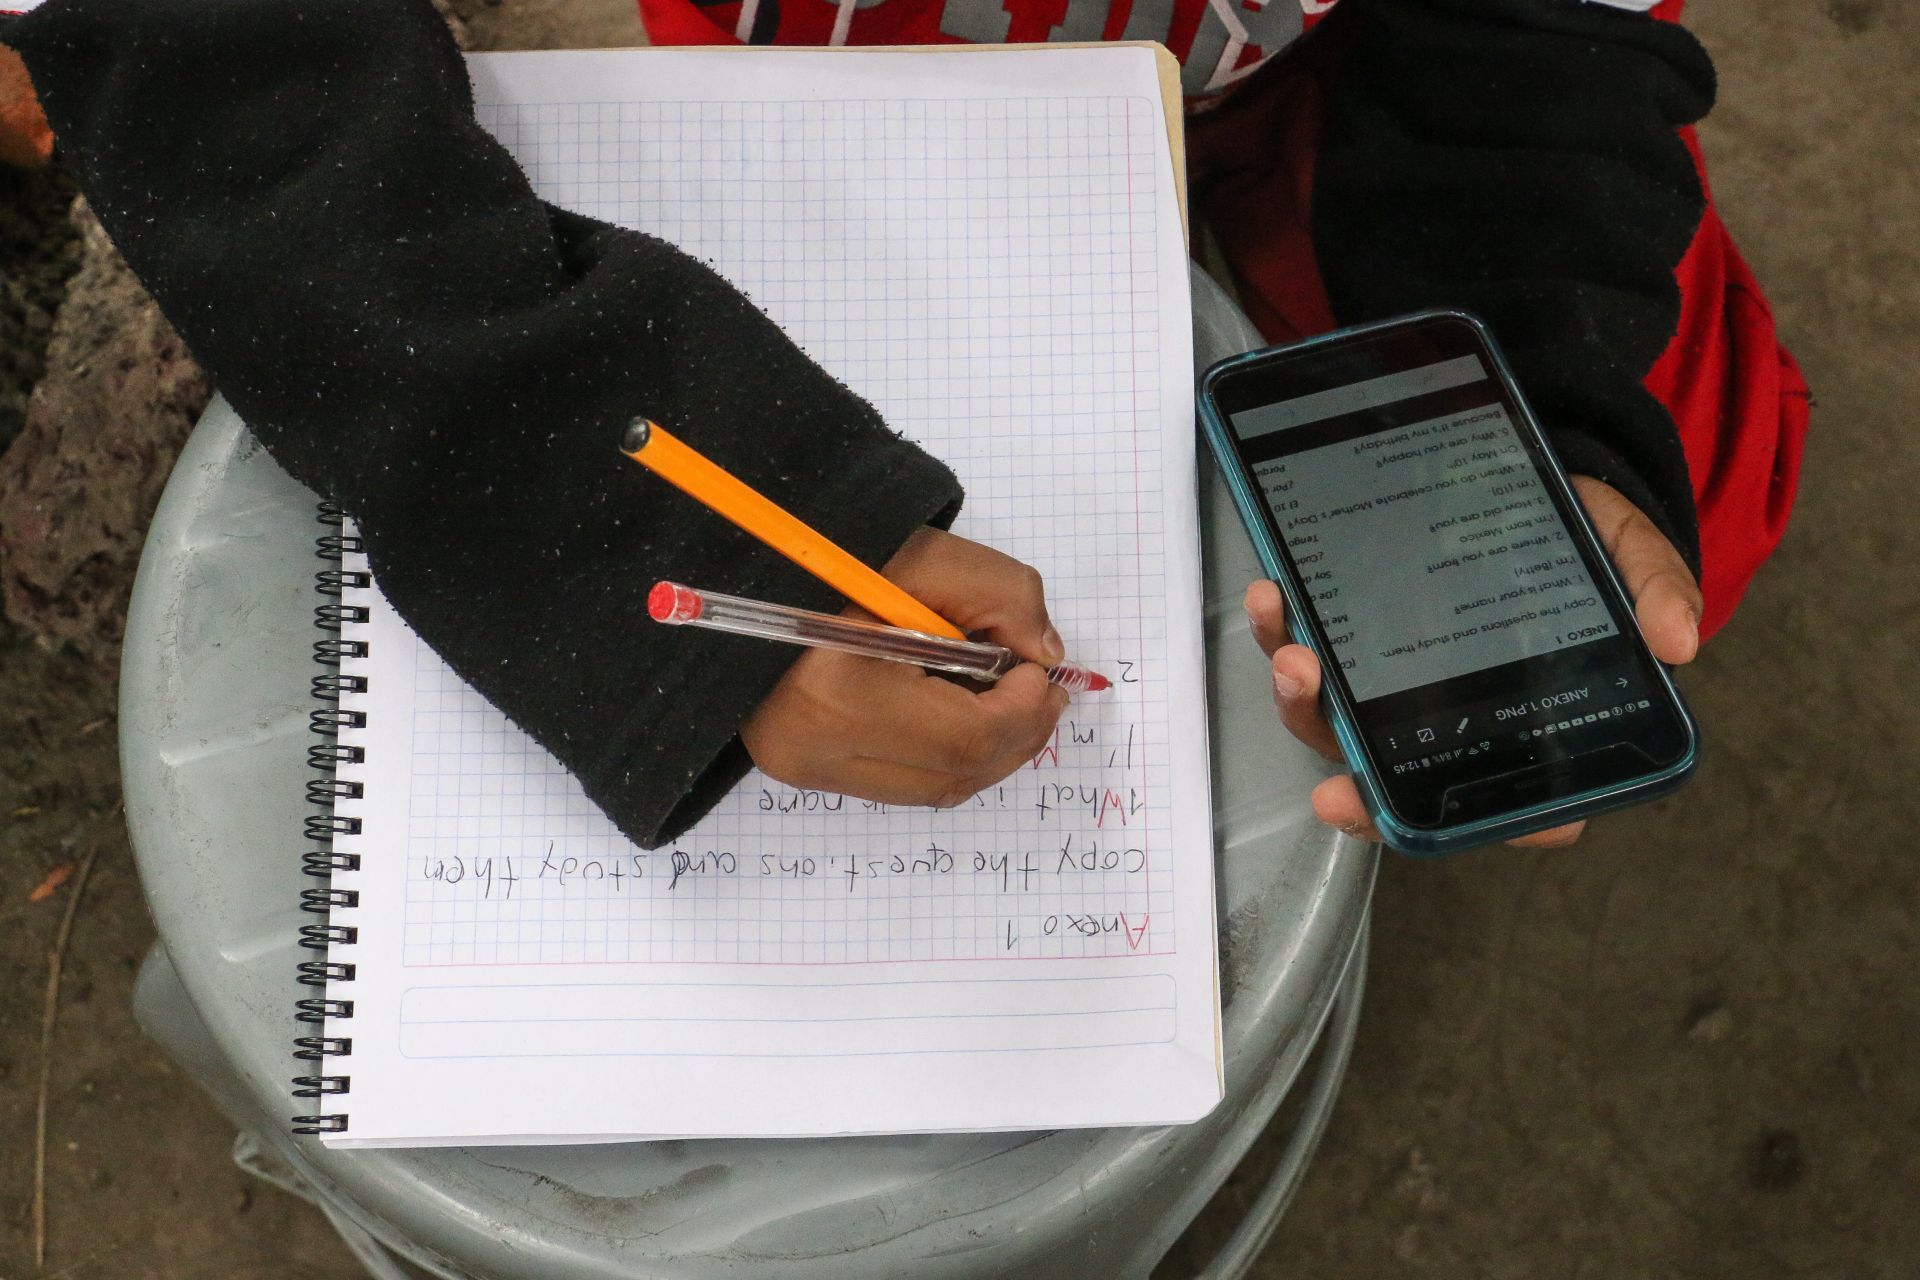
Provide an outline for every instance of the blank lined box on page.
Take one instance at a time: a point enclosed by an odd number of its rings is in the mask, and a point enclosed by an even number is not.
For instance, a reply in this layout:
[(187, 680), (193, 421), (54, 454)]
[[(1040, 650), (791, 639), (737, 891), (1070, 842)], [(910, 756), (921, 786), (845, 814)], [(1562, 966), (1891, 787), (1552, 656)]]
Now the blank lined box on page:
[(401, 1048), (406, 1057), (574, 1057), (578, 1056), (803, 1058), (1072, 1049), (1167, 1042), (1175, 1032), (1176, 986), (1166, 975), (1005, 980), (942, 980), (835, 983), (679, 983), (438, 987), (409, 990), (401, 1002)]

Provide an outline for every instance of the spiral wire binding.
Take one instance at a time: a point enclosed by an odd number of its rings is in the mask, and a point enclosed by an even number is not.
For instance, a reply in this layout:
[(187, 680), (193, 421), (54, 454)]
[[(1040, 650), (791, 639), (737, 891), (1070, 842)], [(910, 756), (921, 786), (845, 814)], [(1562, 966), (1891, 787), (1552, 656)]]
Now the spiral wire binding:
[[(358, 942), (358, 928), (330, 920), (331, 912), (358, 906), (358, 892), (331, 887), (334, 872), (359, 870), (361, 855), (337, 848), (337, 838), (361, 834), (361, 819), (336, 811), (340, 802), (363, 798), (361, 783), (336, 778), (338, 765), (365, 763), (365, 749), (337, 742), (340, 729), (365, 727), (365, 713), (339, 707), (342, 694), (366, 692), (368, 680), (339, 671), (343, 659), (367, 657), (368, 643), (342, 634), (347, 627), (370, 621), (370, 609), (340, 602), (345, 589), (371, 586), (371, 574), (339, 567), (345, 556), (363, 551), (362, 539), (344, 531), (345, 514), (337, 504), (322, 502), (317, 510), (320, 523), (330, 529), (317, 539), (317, 556), (334, 564), (316, 573), (316, 590), (327, 598), (315, 610), (315, 626), (325, 634), (313, 644), (313, 661), (327, 669), (312, 679), (311, 695), (320, 703), (309, 715), (315, 740), (306, 757), (314, 776), (306, 782), (305, 799), (318, 810), (305, 815), (304, 835), (317, 846), (302, 855), (302, 871), (319, 882), (301, 892), (301, 909), (324, 920), (301, 925), (299, 943), (315, 957), (298, 963), (298, 982), (321, 993), (296, 1002), (296, 1020), (324, 1034), (329, 1025), (353, 1017), (353, 1000), (338, 997), (337, 986), (355, 980), (355, 965), (327, 958), (331, 947)], [(351, 1037), (314, 1033), (294, 1039), (294, 1057), (302, 1062), (321, 1063), (351, 1055)], [(294, 1098), (330, 1098), (350, 1092), (350, 1075), (328, 1073), (323, 1066), (292, 1078)], [(303, 1135), (336, 1134), (348, 1131), (345, 1111), (318, 1114), (292, 1116), (293, 1133)]]

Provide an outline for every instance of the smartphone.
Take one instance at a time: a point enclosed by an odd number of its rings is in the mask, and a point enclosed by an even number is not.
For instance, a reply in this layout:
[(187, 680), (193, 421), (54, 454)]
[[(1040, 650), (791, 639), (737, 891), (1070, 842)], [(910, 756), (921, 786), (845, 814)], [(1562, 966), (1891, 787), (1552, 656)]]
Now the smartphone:
[(1293, 638), (1315, 650), (1323, 669), (1323, 703), (1358, 788), (1386, 844), (1409, 854), (1441, 854), (1511, 838), (1656, 797), (1681, 785), (1698, 760), (1697, 730), (1667, 671), (1646, 648), (1627, 595), (1488, 329), (1466, 312), (1430, 311), (1229, 358), (1204, 373), (1198, 398), (1203, 429), (1265, 568), (1282, 589)]

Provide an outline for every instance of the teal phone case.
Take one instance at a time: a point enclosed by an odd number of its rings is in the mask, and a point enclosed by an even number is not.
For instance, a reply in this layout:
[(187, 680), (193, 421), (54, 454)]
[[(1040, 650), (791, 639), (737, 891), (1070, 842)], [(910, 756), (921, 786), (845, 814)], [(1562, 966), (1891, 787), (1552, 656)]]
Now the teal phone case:
[[(1454, 309), (1432, 309), (1388, 320), (1337, 330), (1300, 342), (1256, 350), (1218, 362), (1203, 373), (1198, 388), (1198, 419), (1264, 569), (1283, 592), (1292, 639), (1314, 650), (1325, 671), (1337, 667), (1313, 627), (1304, 624), (1309, 602), (1286, 570), (1261, 498), (1243, 469), (1227, 423), (1214, 403), (1212, 389), (1222, 376), (1281, 352), (1294, 352), (1438, 317), (1464, 321), (1479, 335), (1495, 371), (1519, 409), (1522, 425), (1542, 447), (1548, 480), (1567, 496), (1577, 530), (1598, 571), (1599, 584), (1634, 617), (1630, 599), (1490, 331), (1476, 316)], [(1398, 820), (1387, 805), (1381, 781), (1361, 742), (1356, 716), (1340, 680), (1323, 680), (1321, 697), (1338, 744), (1373, 821), (1389, 846), (1412, 856), (1439, 856), (1517, 837), (1650, 800), (1679, 788), (1697, 766), (1700, 749), (1698, 727), (1664, 665), (1648, 655), (1649, 664), (1677, 708), (1687, 736), (1687, 749), (1677, 762), (1641, 777), (1467, 823), (1441, 827), (1412, 827)], [(1636, 626), (1632, 637), (1645, 648)]]

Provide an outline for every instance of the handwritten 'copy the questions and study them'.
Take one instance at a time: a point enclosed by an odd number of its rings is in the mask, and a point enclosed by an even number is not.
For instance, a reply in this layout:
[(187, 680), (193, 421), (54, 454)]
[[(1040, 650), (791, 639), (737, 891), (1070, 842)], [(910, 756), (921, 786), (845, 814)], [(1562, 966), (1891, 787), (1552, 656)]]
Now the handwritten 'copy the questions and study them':
[(1117, 679), (1112, 693), (1075, 699), (1051, 744), (1017, 774), (955, 811), (905, 810), (783, 787), (755, 774), (672, 848), (645, 853), (619, 836), (559, 766), (451, 673), (369, 588), (348, 595), (371, 609), (369, 656), (346, 664), (370, 689), (342, 700), (368, 722), (343, 736), (367, 757), (339, 774), (364, 786), (360, 867), (333, 880), (359, 898), (333, 918), (357, 931), (331, 958), (354, 964), (353, 1000), (351, 1072), (341, 1146), (1035, 1128), (1193, 1121), (1222, 1096), (1202, 647), (1187, 263), (1154, 55), (1123, 48), (987, 53), (630, 52), (479, 55), (471, 60), (480, 120), (511, 149), (546, 199), (659, 235), (716, 264), (820, 362), (960, 475), (970, 499), (955, 529), (1037, 566), (1072, 655)]

